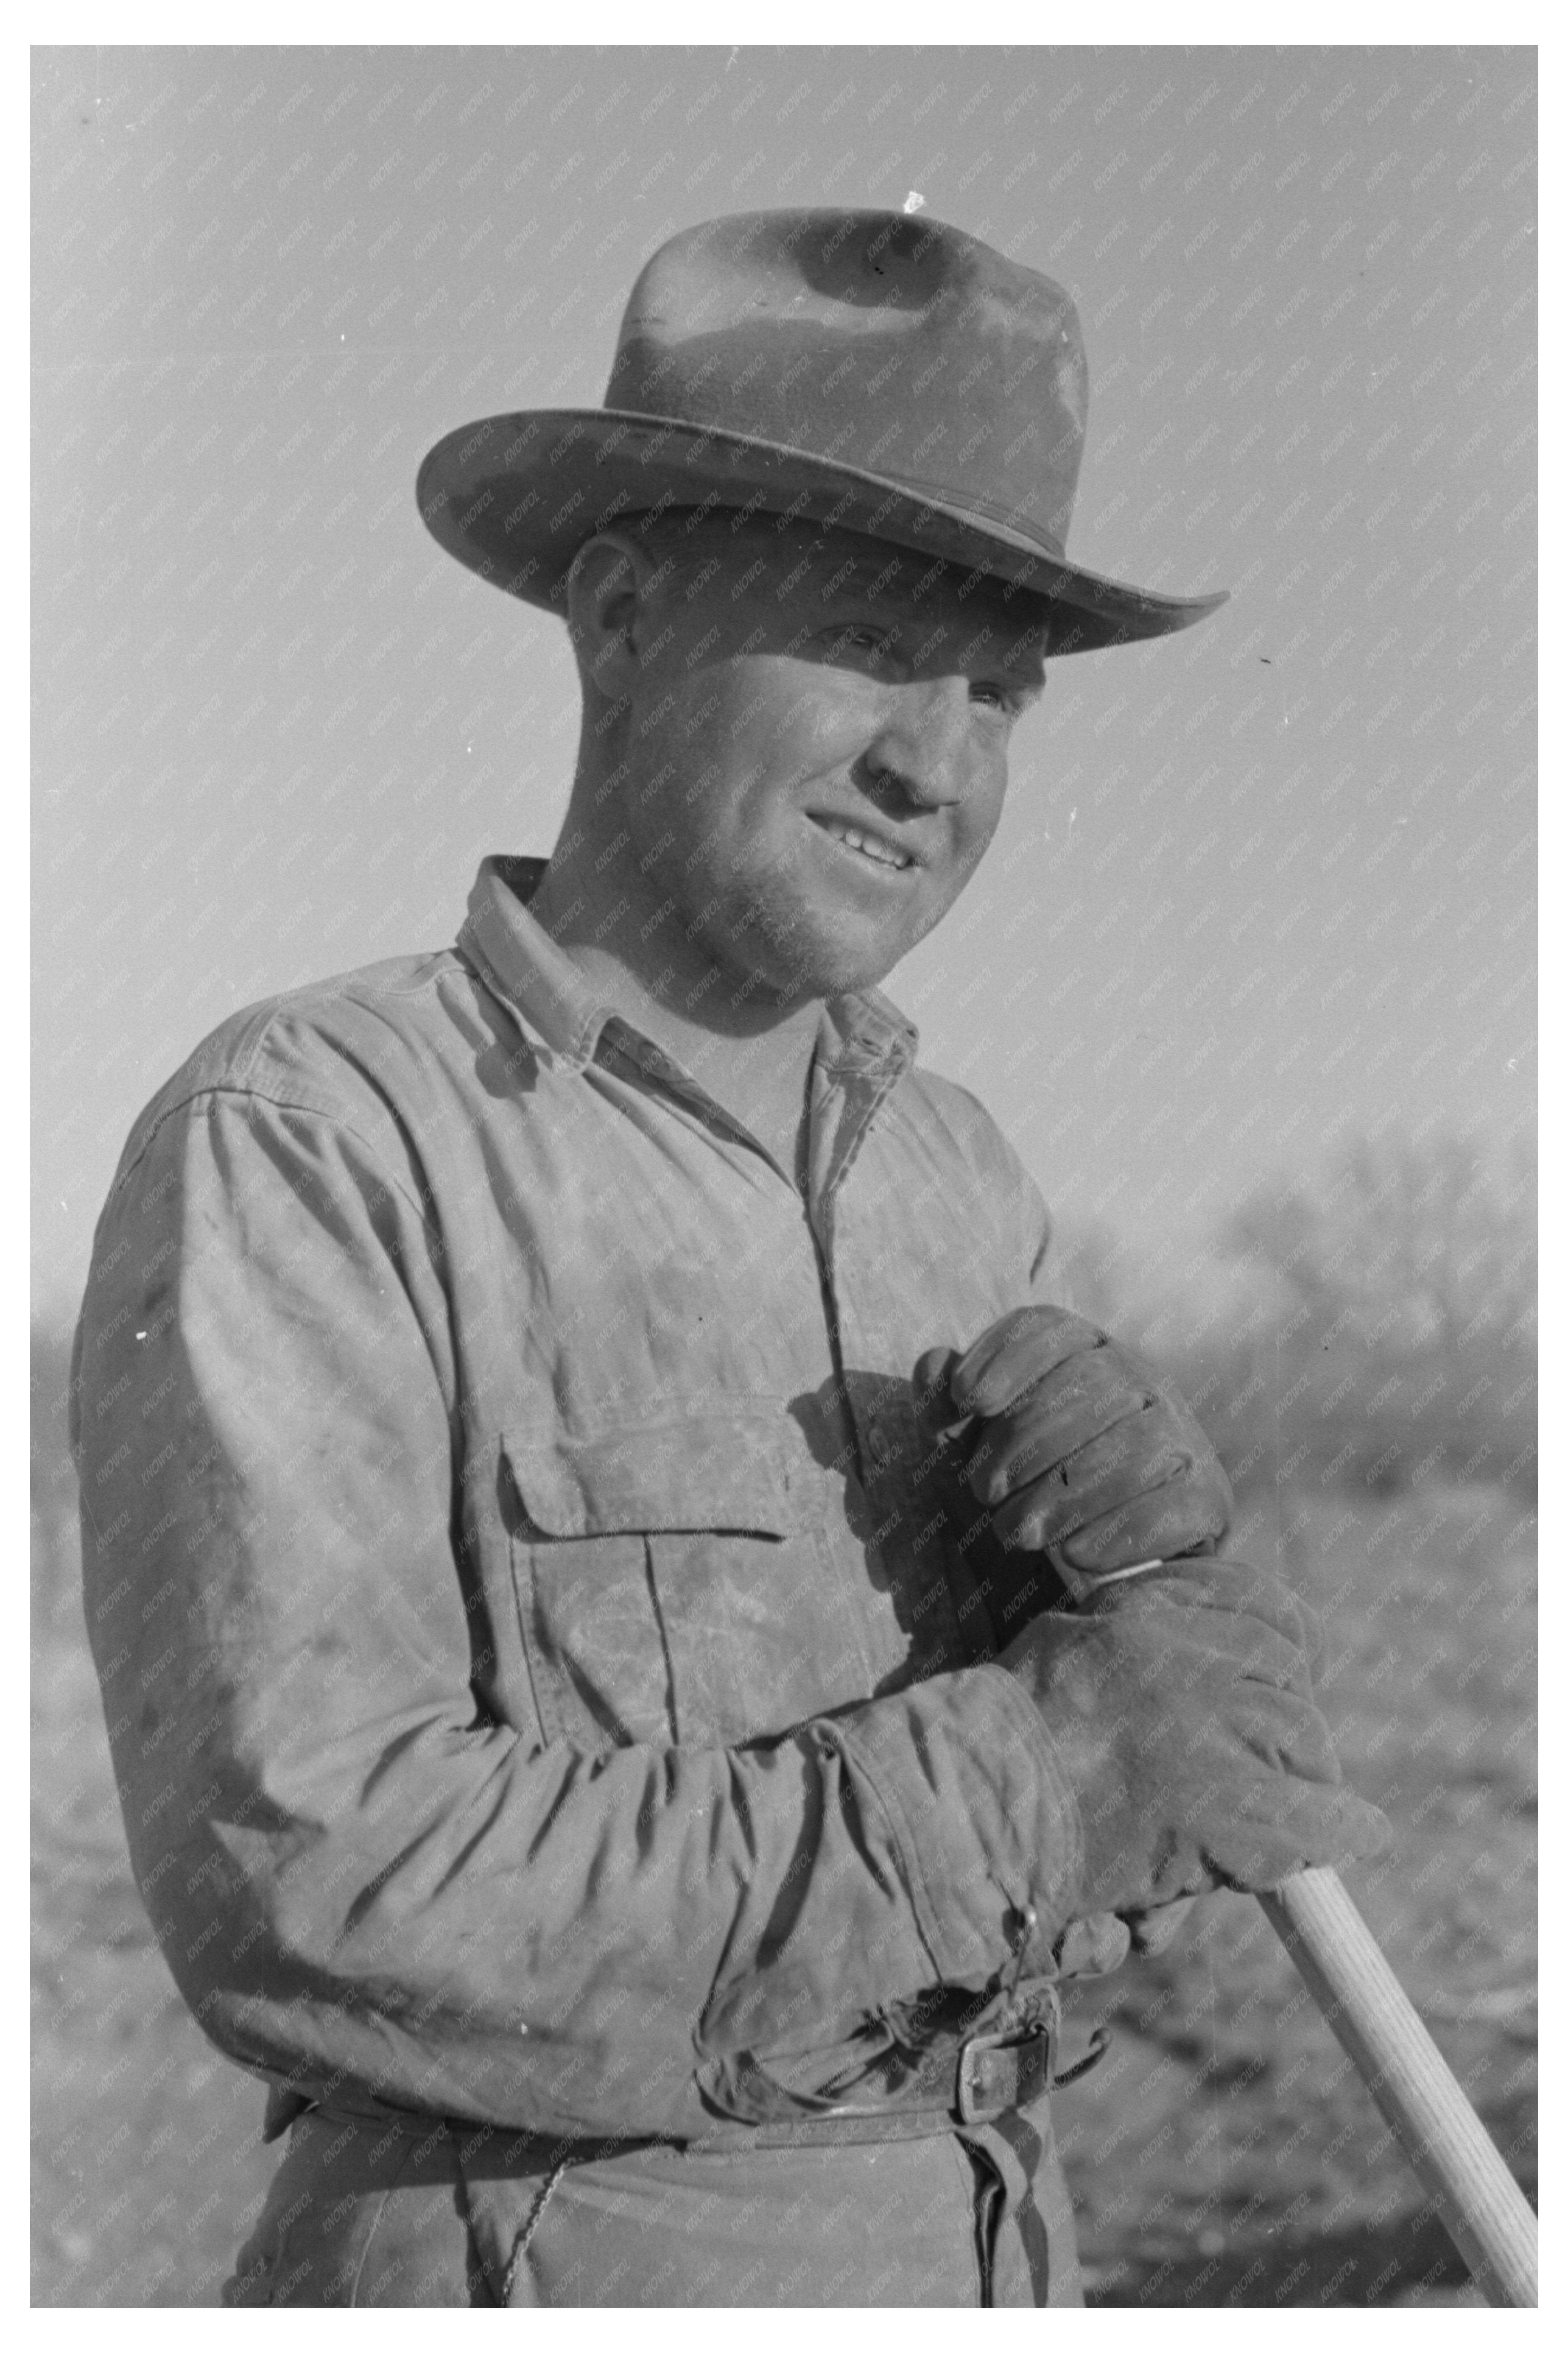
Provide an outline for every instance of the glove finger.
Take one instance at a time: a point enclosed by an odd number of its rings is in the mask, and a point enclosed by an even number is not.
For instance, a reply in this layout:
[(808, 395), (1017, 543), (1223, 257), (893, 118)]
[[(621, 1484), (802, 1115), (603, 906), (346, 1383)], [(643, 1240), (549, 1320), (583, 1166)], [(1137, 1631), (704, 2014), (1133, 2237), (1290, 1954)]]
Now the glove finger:
[(1113, 1913), (1102, 1910), (1083, 1915), (1070, 1922), (1053, 1949), (1057, 1975), (1061, 1978), (1108, 1974), (1121, 1967), (1127, 1957), (1131, 1937), (1127, 1925)]
[(1331, 1859), (1335, 1864), (1371, 1860), (1389, 1850), (1394, 1841), (1393, 1825), (1382, 1810), (1346, 1788), (1334, 1827), (1337, 1850)]
[(1184, 1933), (1196, 1899), (1190, 1895), (1176, 1899), (1152, 1911), (1130, 1916), (1127, 1922), (1133, 1954), (1141, 1957), (1154, 1957), (1167, 1950)]
[(959, 1351), (951, 1347), (934, 1346), (922, 1353), (914, 1368), (912, 1383), (916, 1414), (923, 1430), (933, 1436), (965, 1417), (958, 1413), (951, 1402), (950, 1388), (952, 1372), (960, 1361)]
[(1173, 1429), (1181, 1433), (1184, 1444), (1216, 1495), (1222, 1500), (1226, 1532), (1235, 1513), (1235, 1497), (1229, 1478), (1208, 1435), (1180, 1393), (1160, 1382), (1153, 1391), (1159, 1405), (1170, 1418)]
[[(1079, 1547), (1090, 1527), (1098, 1533), (1088, 1556), (1101, 1571), (1162, 1557), (1185, 1548), (1148, 1533), (1157, 1526), (1176, 1536), (1194, 1515), (1183, 1513), (1183, 1482), (1175, 1479), (1109, 1512), (1101, 1510), (1100, 1492), (1081, 1493), (1058, 1470), (1029, 1482), (989, 1511), (990, 1525), (1010, 1548), (1056, 1551), (1070, 1566), (1079, 1566)], [(1210, 1512), (1191, 1541), (1201, 1542), (1214, 1523)]]
[(1082, 1504), (1086, 1520), (1169, 1483), (1190, 1480), (1201, 1466), (1194, 1450), (1157, 1404), (1126, 1416), (1088, 1440), (1058, 1465), (1060, 1480)]
[(1250, 1655), (1245, 1685), (1233, 1691), (1225, 1721), (1233, 1736), (1269, 1770), (1319, 1787), (1340, 1786), (1342, 1776), (1327, 1721), (1291, 1671), (1293, 1652), (1279, 1635), (1261, 1635)]
[(1273, 1626), (1299, 1652), (1303, 1696), (1310, 1697), (1312, 1675), (1323, 1654), (1322, 1627), (1316, 1612), (1284, 1581), (1270, 1573), (1248, 1567), (1237, 1598), (1249, 1617)]
[(1223, 1883), (1254, 1892), (1275, 1889), (1308, 1867), (1335, 1867), (1370, 1859), (1385, 1851), (1392, 1841), (1392, 1829), (1384, 1814), (1342, 1785), (1330, 1793), (1300, 1783), (1283, 1783), (1287, 1797), (1282, 1804), (1277, 1795), (1260, 1820), (1237, 1820), (1216, 1841), (1208, 1863)]
[(971, 1475), (984, 1467), (991, 1476), (996, 1502), (1024, 1481), (1065, 1462), (1110, 1430), (1120, 1430), (1134, 1421), (1148, 1425), (1122, 1440), (1130, 1450), (1154, 1451), (1173, 1441), (1173, 1431), (1154, 1394), (1136, 1382), (1111, 1348), (1095, 1348), (1057, 1368), (982, 1424), (971, 1462)]
[(982, 1334), (953, 1369), (949, 1389), (956, 1409), (990, 1417), (1005, 1409), (1016, 1396), (1073, 1356), (1109, 1344), (1099, 1328), (1063, 1308), (1038, 1305), (1003, 1318)]
[(1176, 1476), (1101, 1515), (1086, 1519), (1083, 1525), (1058, 1541), (1065, 1563), (1088, 1573), (1105, 1572), (1151, 1559), (1177, 1559), (1194, 1555), (1201, 1545), (1222, 1541), (1228, 1523), (1223, 1503), (1201, 1472)]
[(1125, 1461), (1124, 1481), (1133, 1493), (1164, 1474), (1157, 1468), (1150, 1478), (1137, 1475), (1143, 1457), (1157, 1461), (1175, 1454), (1175, 1434), (1154, 1401), (1110, 1362), (1103, 1377), (1080, 1377), (1080, 1371), (1111, 1356), (1109, 1349), (1075, 1359), (983, 1424), (966, 1463), (966, 1476), (982, 1503), (1001, 1503), (1008, 1493), (1059, 1467), (1076, 1483), (1081, 1452), (1112, 1431), (1123, 1432), (1119, 1452), (1107, 1460), (1106, 1477), (1114, 1477), (1116, 1462)]

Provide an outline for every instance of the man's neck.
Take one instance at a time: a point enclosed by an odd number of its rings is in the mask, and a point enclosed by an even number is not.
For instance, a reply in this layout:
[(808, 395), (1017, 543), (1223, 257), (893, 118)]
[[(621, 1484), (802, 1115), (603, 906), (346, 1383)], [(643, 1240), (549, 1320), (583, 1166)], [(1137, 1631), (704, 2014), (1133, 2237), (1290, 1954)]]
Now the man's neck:
[(697, 979), (668, 960), (656, 966), (634, 927), (613, 922), (605, 928), (602, 912), (552, 863), (528, 905), (536, 920), (623, 1018), (658, 1046), (758, 1140), (794, 1183), (804, 1185), (805, 1120), (810, 1070), (823, 1008), (819, 1000), (782, 1007), (755, 992), (744, 996), (710, 968)]

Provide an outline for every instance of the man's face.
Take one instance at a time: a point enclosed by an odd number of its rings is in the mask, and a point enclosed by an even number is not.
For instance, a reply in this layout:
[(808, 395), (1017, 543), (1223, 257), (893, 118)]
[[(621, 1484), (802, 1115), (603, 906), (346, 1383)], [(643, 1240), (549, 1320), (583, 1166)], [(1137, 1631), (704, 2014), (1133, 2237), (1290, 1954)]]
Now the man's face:
[(660, 588), (643, 617), (641, 650), (623, 740), (631, 772), (618, 790), (617, 818), (632, 837), (620, 870), (641, 877), (659, 939), (742, 987), (792, 1004), (877, 983), (948, 911), (990, 842), (1002, 812), (1013, 724), (1043, 689), (1041, 607), (1030, 596), (858, 535), (754, 517), (739, 531), (720, 515), (694, 533), (682, 575)]

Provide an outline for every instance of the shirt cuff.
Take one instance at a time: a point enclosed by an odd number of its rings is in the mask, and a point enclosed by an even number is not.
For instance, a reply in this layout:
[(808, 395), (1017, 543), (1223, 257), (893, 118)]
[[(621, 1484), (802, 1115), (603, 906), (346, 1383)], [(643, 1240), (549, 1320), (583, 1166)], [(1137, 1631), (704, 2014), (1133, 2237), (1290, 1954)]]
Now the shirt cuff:
[(1039, 1714), (1006, 1668), (986, 1664), (938, 1676), (910, 1690), (847, 1711), (819, 1727), (839, 1746), (851, 1770), (874, 1796), (888, 1823), (918, 1926), (942, 1983), (978, 1990), (1011, 1962), (1023, 1977), (1054, 1975), (1053, 1947), (1073, 1914), (1081, 1882), (1084, 1836), (1076, 1798)]

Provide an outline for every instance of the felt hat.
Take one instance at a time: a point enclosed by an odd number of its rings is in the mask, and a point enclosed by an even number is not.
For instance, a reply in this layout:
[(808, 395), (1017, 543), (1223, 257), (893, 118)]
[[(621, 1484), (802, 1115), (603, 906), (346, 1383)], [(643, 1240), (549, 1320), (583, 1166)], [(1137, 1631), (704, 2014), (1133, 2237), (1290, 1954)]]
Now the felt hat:
[(1014, 584), (1052, 601), (1047, 650), (1057, 654), (1158, 636), (1198, 622), (1226, 600), (1225, 593), (1183, 596), (1130, 586), (1068, 560), (1065, 548), (1085, 436), (1089, 376), (1080, 323), (1070, 296), (1051, 280), (942, 221), (899, 213), (817, 209), (725, 216), (678, 233), (644, 265), (626, 311), (603, 408), (530, 410), (484, 417), (447, 434), (425, 457), (416, 491), (424, 521), (443, 547), (487, 580), (542, 607), (563, 612), (566, 575), (583, 542), (617, 520), (679, 507), (837, 525)]

